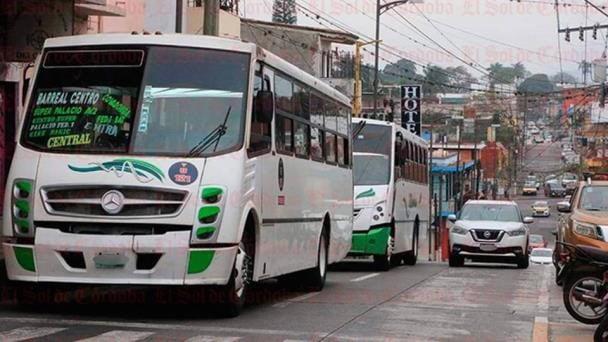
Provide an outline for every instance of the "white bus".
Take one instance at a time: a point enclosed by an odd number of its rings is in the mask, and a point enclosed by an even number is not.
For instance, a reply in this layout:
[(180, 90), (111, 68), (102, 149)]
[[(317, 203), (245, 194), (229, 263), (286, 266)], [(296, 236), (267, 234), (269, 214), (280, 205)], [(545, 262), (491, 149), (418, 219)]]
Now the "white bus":
[(350, 254), (358, 256), (373, 256), (376, 267), (380, 270), (387, 270), (402, 263), (413, 265), (417, 262), (419, 238), (427, 229), (429, 213), (428, 160), (428, 146), (424, 140), (399, 126), (388, 122), (366, 119), (353, 119), (353, 135), (354, 211), (353, 238)]
[(2, 242), (9, 278), (14, 281), (69, 283), (169, 285), (221, 285), (227, 315), (239, 314), (249, 282), (290, 274), (313, 291), (323, 288), (328, 264), (340, 261), (349, 251), (352, 235), (352, 180), (349, 100), (336, 90), (256, 45), (227, 39), (182, 35), (138, 35), (114, 34), (77, 36), (47, 40), (37, 64), (37, 70), (31, 87), (5, 196)]

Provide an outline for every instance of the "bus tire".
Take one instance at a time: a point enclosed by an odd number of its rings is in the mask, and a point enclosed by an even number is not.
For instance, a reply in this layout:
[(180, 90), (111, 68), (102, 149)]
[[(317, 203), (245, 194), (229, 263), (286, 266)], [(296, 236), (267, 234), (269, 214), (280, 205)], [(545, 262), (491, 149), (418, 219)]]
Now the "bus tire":
[(253, 258), (255, 241), (249, 232), (246, 230), (242, 240), (237, 251), (230, 280), (227, 285), (220, 287), (222, 302), (220, 309), (222, 316), (229, 318), (236, 317), (240, 314), (244, 306), (249, 286), (253, 273)]
[(412, 239), (412, 250), (406, 253), (404, 257), (404, 263), (407, 265), (412, 266), (416, 265), (418, 256), (419, 238), (419, 233), (418, 222), (416, 222)]
[(304, 271), (301, 278), (305, 287), (304, 289), (310, 292), (318, 292), (322, 290), (325, 284), (328, 265), (328, 246), (329, 248), (328, 238), (326, 230), (323, 230), (320, 236), (318, 247), (317, 262), (317, 266), (309, 270)]
[(394, 249), (394, 238), (392, 233), (388, 237), (387, 246), (385, 252), (385, 254), (381, 255), (374, 255), (374, 266), (376, 270), (383, 271), (389, 271), (394, 262), (393, 258), (399, 259), (399, 256), (393, 255)]

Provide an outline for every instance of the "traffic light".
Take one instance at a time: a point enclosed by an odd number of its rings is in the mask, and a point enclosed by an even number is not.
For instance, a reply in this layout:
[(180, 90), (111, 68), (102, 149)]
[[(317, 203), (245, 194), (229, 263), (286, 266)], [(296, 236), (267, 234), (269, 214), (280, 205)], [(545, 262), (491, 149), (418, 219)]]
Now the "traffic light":
[(584, 31), (583, 27), (580, 27), (579, 30), (579, 39), (580, 41), (584, 41)]
[(567, 28), (566, 33), (565, 40), (568, 42), (570, 42), (570, 32)]
[(595, 24), (593, 31), (593, 32), (592, 36), (594, 40), (597, 40), (597, 36), (599, 25), (600, 24)]

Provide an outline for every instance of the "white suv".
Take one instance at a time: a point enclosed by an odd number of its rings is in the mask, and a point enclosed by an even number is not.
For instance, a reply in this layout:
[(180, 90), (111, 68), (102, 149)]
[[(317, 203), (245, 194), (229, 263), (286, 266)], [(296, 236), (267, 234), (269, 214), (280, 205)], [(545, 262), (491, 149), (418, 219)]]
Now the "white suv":
[(447, 218), (454, 224), (449, 233), (449, 243), (450, 247), (449, 266), (454, 267), (464, 266), (465, 258), (475, 261), (516, 263), (519, 268), (527, 268), (529, 264), (528, 254), (529, 232), (527, 225), (533, 223), (533, 219), (529, 217), (523, 218), (517, 204), (511, 201), (469, 201), (464, 206), (459, 216), (451, 215)]

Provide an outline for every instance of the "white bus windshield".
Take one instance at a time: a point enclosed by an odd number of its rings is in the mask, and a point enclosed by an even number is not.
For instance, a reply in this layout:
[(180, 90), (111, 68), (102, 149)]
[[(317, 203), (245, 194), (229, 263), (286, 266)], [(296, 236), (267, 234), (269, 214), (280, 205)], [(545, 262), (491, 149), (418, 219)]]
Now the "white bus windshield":
[(242, 146), (250, 59), (248, 54), (225, 51), (172, 47), (148, 47), (130, 46), (104, 50), (66, 49), (48, 51), (44, 57), (33, 93), (22, 136), (22, 144), (35, 149), (48, 152), (75, 153), (103, 153), (140, 155), (199, 156), (230, 151)]
[(370, 154), (355, 154), (354, 157), (353, 169), (354, 177), (354, 185), (385, 185), (389, 183), (390, 177), (390, 161), (388, 155)]

